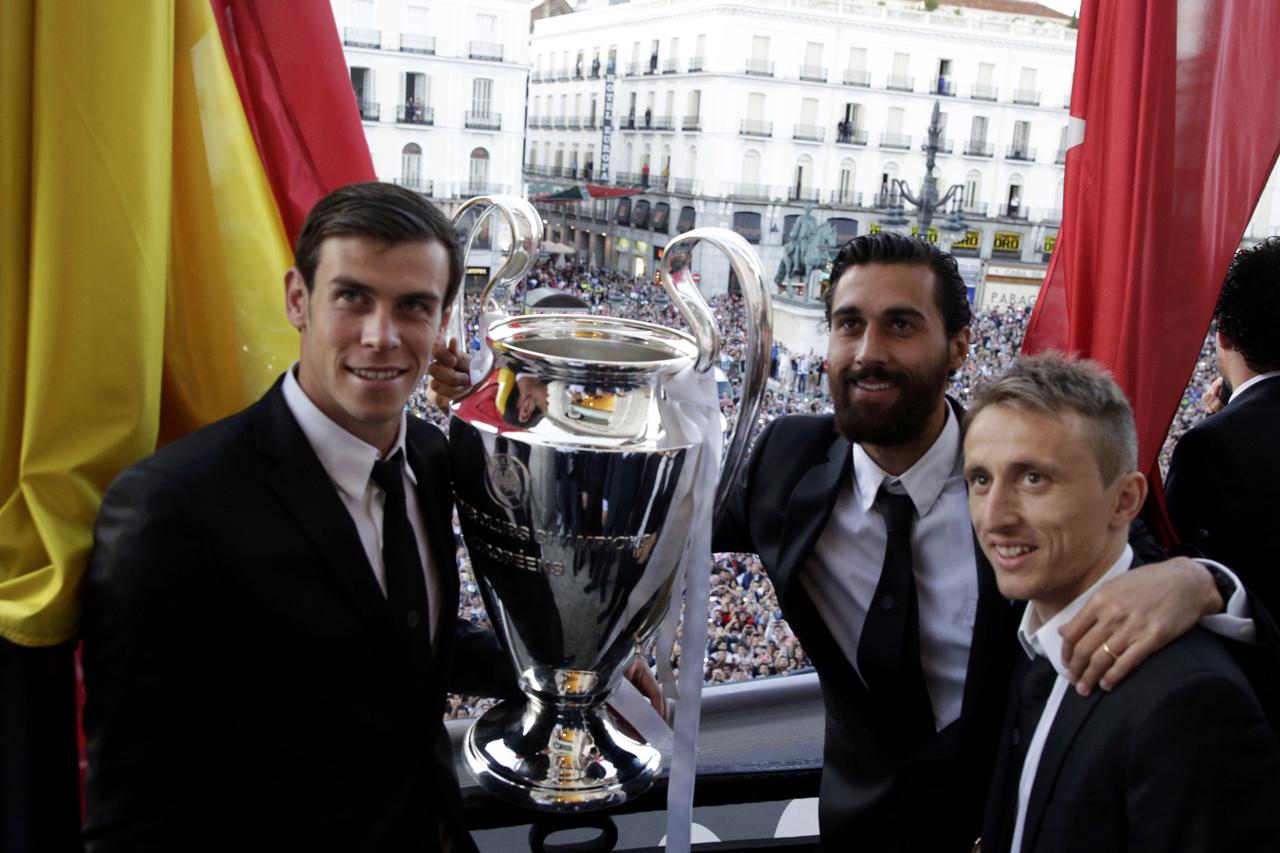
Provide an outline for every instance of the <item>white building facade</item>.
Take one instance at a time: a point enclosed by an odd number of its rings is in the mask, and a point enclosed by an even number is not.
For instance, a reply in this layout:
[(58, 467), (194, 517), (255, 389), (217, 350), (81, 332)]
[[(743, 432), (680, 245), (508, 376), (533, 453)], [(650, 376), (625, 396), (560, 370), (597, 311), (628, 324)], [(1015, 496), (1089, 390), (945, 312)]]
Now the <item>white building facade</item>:
[(529, 9), (521, 0), (331, 0), (377, 177), (429, 194), (448, 209), (461, 199), (488, 192), (521, 192), (526, 96), (529, 65)]

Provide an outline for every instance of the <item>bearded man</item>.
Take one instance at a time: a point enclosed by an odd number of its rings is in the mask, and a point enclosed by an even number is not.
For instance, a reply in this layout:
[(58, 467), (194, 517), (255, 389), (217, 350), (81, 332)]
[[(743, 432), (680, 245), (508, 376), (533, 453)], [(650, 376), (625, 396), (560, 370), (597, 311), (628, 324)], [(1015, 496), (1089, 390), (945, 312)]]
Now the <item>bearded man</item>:
[[(714, 539), (713, 550), (759, 553), (786, 617), (819, 674), (826, 712), (823, 773), (818, 814), (824, 850), (967, 851), (979, 834), (985, 794), (996, 749), (1016, 642), (1017, 612), (999, 594), (990, 565), (975, 544), (963, 473), (959, 404), (944, 396), (949, 374), (961, 367), (969, 351), (969, 304), (954, 258), (923, 241), (888, 233), (859, 236), (839, 250), (826, 297), (831, 391), (836, 415), (780, 417), (762, 434)], [(1135, 569), (1108, 583), (1063, 630), (1063, 660), (1079, 693), (1111, 688), (1145, 658), (1201, 620), (1209, 630), (1237, 637), (1270, 628), (1246, 619), (1245, 595), (1228, 572), (1181, 559)]]

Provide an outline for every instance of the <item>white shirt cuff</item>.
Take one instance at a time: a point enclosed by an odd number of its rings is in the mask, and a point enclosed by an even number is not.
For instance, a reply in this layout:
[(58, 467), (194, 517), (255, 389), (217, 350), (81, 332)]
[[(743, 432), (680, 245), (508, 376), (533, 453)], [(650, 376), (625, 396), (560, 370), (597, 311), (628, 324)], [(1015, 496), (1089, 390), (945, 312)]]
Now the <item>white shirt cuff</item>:
[(1199, 625), (1206, 630), (1217, 635), (1240, 642), (1256, 643), (1256, 626), (1251, 617), (1247, 595), (1243, 586), (1239, 579), (1230, 569), (1218, 562), (1206, 559), (1197, 559), (1196, 562), (1206, 566), (1211, 566), (1231, 578), (1235, 585), (1235, 590), (1226, 603), (1226, 607), (1223, 613), (1202, 616), (1199, 621)]

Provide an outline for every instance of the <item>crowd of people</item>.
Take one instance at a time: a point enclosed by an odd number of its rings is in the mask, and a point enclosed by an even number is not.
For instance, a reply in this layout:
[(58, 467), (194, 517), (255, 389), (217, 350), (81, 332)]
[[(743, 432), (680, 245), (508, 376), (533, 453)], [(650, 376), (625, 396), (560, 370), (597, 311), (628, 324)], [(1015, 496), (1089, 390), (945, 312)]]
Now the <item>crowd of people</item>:
[[(711, 684), (793, 673), (810, 668), (809, 661), (781, 614), (776, 595), (755, 554), (716, 554), (711, 569), (711, 591), (708, 638), (704, 667), (706, 683)], [(525, 282), (515, 285), (513, 299), (518, 304), (528, 291), (540, 286), (556, 288), (576, 295), (596, 314), (677, 326), (683, 322), (663, 291), (646, 279), (571, 263), (555, 266), (545, 261), (538, 264)], [(973, 314), (971, 355), (951, 380), (948, 394), (966, 406), (982, 386), (1004, 373), (1017, 358), (1032, 307), (1016, 305)], [(758, 418), (757, 433), (770, 421), (785, 414), (831, 412), (832, 406), (823, 352), (793, 352), (778, 343), (770, 353), (770, 378)], [(721, 409), (730, 430), (738, 409), (737, 387), (746, 364), (745, 308), (739, 295), (712, 297), (709, 302), (723, 336), (719, 365), (734, 390), (721, 396)], [(1201, 397), (1215, 375), (1211, 336), (1206, 342), (1172, 424), (1160, 458), (1163, 471), (1167, 470), (1169, 454), (1180, 435), (1206, 415)], [(456, 551), (461, 582), (460, 612), (465, 619), (488, 626), (482, 596), (462, 545)], [(445, 717), (459, 718), (482, 712), (493, 701), (452, 696)], [(419, 394), (409, 403), (416, 414), (444, 426), (448, 418)], [(466, 305), (468, 350), (480, 349), (475, 302)], [(679, 648), (672, 664), (679, 666)]]

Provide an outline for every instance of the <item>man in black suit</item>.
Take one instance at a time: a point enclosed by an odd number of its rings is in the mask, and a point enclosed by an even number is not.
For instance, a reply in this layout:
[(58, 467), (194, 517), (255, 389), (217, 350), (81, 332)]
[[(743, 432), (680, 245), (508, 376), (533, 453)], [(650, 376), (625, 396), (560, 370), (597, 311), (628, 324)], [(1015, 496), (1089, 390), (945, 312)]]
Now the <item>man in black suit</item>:
[[(827, 713), (819, 817), (823, 845), (830, 849), (967, 851), (978, 834), (1003, 708), (1017, 616), (1000, 594), (973, 537), (960, 459), (959, 407), (944, 397), (948, 374), (961, 367), (968, 353), (970, 308), (954, 259), (925, 242), (883, 232), (856, 237), (837, 254), (827, 294), (830, 377), (835, 416), (783, 416), (762, 433), (713, 540), (713, 550), (759, 553), (787, 619), (819, 673)], [(1109, 585), (1066, 628), (1064, 652), (1079, 691), (1112, 687), (1151, 652), (1224, 605), (1210, 573), (1187, 559), (1130, 573)]]
[(1086, 604), (1101, 584), (1130, 570), (1136, 561), (1126, 536), (1146, 497), (1146, 480), (1137, 470), (1137, 435), (1128, 401), (1110, 376), (1093, 364), (1048, 355), (1022, 358), (1009, 372), (981, 392), (967, 416), (964, 469), (973, 526), (1003, 596), (1027, 603), (1016, 634), (1022, 649), (1010, 689), (1009, 706), (979, 850), (1030, 853), (1134, 851), (1272, 851), (1280, 839), (1280, 745), (1244, 675), (1219, 642), (1197, 627), (1155, 653), (1121, 685), (1083, 697), (1070, 689), (1069, 674), (1061, 661), (1059, 628)]
[(1174, 450), (1166, 485), (1166, 497), (1171, 519), (1181, 539), (1199, 548), (1209, 557), (1231, 566), (1269, 609), (1280, 605), (1280, 575), (1273, 566), (1280, 549), (1280, 391), (1280, 237), (1273, 237), (1238, 253), (1230, 266), (1215, 311), (1217, 360), (1225, 389), (1234, 389), (1225, 408), (1184, 433)]
[(458, 784), (442, 714), (445, 690), (494, 695), (514, 693), (514, 677), (492, 634), (456, 620), (458, 587), (444, 436), (435, 428), (405, 415), (405, 402), (424, 373), (463, 271), (456, 236), (448, 219), (413, 192), (385, 184), (358, 184), (321, 199), (305, 222), (285, 284), (286, 315), (300, 334), (300, 360), (256, 404), (164, 448), (121, 474), (103, 498), (85, 590), (83, 625), (88, 764), (84, 834), (89, 851), (273, 850), (420, 851), (474, 849), (461, 821)]

